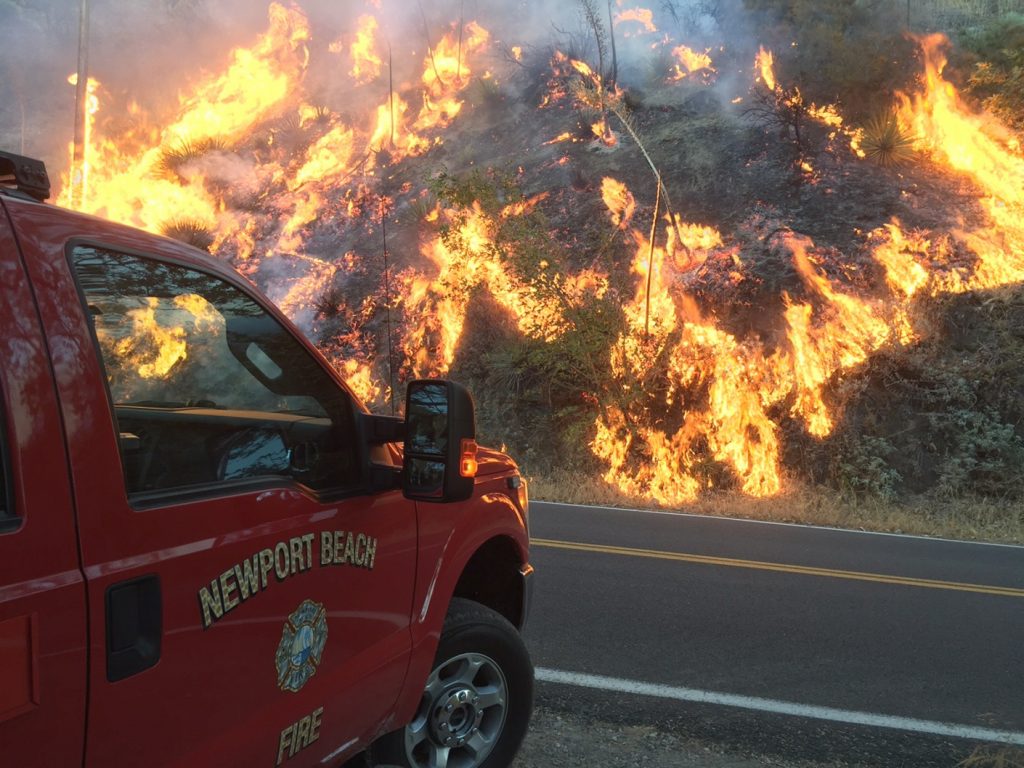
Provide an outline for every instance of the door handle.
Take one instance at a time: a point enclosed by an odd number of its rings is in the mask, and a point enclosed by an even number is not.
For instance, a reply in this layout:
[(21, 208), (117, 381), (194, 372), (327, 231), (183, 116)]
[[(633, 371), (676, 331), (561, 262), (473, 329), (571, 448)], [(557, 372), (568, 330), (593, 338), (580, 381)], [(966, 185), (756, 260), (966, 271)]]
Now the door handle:
[(162, 604), (160, 583), (158, 575), (149, 575), (111, 585), (106, 591), (105, 599), (106, 615), (107, 681), (115, 682), (143, 671), (155, 665), (160, 658), (162, 629)]

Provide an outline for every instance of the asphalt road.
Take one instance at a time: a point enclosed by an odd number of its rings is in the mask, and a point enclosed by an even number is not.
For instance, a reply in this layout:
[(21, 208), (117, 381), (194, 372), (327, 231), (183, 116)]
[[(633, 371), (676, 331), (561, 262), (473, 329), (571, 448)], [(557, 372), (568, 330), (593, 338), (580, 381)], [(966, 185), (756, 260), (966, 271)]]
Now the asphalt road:
[(533, 502), (531, 508), (532, 561), (539, 575), (526, 637), (538, 672), (538, 704), (616, 722), (644, 723), (739, 750), (803, 759), (877, 765), (955, 766), (978, 743), (1007, 741), (1024, 746), (1024, 548), (977, 544), (691, 516)]

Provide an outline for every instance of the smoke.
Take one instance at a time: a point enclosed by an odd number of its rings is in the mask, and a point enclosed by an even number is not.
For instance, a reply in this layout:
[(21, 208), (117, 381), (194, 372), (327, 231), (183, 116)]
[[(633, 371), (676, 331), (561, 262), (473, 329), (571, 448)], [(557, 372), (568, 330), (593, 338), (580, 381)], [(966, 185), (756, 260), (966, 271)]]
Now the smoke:
[[(89, 74), (101, 82), (101, 101), (122, 108), (130, 103), (146, 114), (166, 116), (189, 85), (223, 65), (232, 47), (247, 44), (266, 27), (268, 3), (254, 3), (249, 0), (138, 0), (129, 4), (112, 0), (90, 0)], [(401, 90), (417, 84), (429, 46), (461, 21), (476, 20), (493, 35), (494, 69), (510, 58), (513, 46), (542, 56), (553, 48), (572, 49), (577, 56), (593, 58), (593, 34), (584, 21), (581, 3), (562, 0), (521, 0), (509, 3), (492, 0), (451, 0), (410, 3), (381, 0), (339, 4), (333, 0), (299, 0), (312, 28), (309, 90), (340, 106), (370, 95), (351, 93), (345, 57), (327, 53), (330, 43), (352, 41), (359, 16), (368, 12), (378, 17), (381, 44), (390, 46), (394, 85)], [(75, 0), (38, 0), (30, 4), (0, 0), (0, 146), (44, 158), (54, 175), (64, 167), (74, 125), (75, 89), (67, 79), (77, 69), (80, 3)], [(651, 78), (651, 63), (671, 40), (697, 46), (750, 47), (739, 42), (747, 26), (741, 0), (657, 0), (651, 3), (616, 0), (612, 3), (593, 0), (608, 32), (608, 14), (617, 19), (647, 6), (658, 32), (650, 33), (635, 21), (621, 20), (612, 27), (622, 84), (638, 86)], [(103, 118), (119, 127), (130, 126), (130, 115), (106, 113)]]

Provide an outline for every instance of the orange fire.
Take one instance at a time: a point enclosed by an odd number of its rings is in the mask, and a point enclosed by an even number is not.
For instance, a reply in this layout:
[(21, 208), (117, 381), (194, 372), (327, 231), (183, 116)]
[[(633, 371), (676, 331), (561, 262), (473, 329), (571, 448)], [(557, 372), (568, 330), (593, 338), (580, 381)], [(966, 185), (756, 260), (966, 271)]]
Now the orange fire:
[[(973, 181), (983, 193), (984, 222), (965, 222), (959, 231), (939, 234), (905, 229), (897, 220), (868, 234), (863, 245), (878, 264), (879, 284), (870, 292), (854, 289), (834, 267), (834, 252), (784, 229), (764, 244), (799, 276), (778, 302), (772, 331), (753, 332), (701, 302), (700, 279), (714, 268), (736, 287), (751, 278), (738, 245), (713, 227), (686, 221), (673, 212), (642, 223), (635, 196), (622, 181), (606, 176), (600, 191), (615, 239), (629, 243), (633, 261), (628, 277), (589, 269), (568, 275), (544, 261), (532, 282), (518, 273), (499, 236), (501, 226), (541, 205), (541, 196), (489, 209), (479, 201), (458, 212), (437, 207), (418, 224), (420, 264), (391, 272), (391, 297), (381, 288), (350, 314), (376, 320), (385, 303), (398, 319), (394, 334), (405, 375), (445, 375), (455, 360), (474, 298), (484, 294), (505, 312), (518, 332), (540, 344), (561, 338), (571, 327), (574, 308), (627, 282), (622, 309), (624, 329), (608, 354), (614, 385), (596, 420), (592, 450), (605, 464), (608, 483), (665, 504), (680, 504), (724, 483), (756, 497), (777, 494), (785, 487), (782, 459), (783, 424), (822, 439), (834, 431), (843, 414), (832, 394), (835, 382), (887, 345), (912, 343), (921, 333), (912, 324), (911, 304), (936, 294), (987, 288), (1024, 280), (1024, 159), (1019, 141), (989, 117), (970, 112), (942, 74), (941, 39), (926, 38), (926, 85), (921, 93), (901, 96), (898, 118), (924, 152)], [(274, 3), (267, 30), (250, 47), (233, 50), (222, 72), (200, 83), (170, 118), (157, 123), (135, 107), (135, 131), (114, 140), (90, 133), (79, 208), (155, 230), (182, 216), (210, 229), (216, 252), (251, 274), (273, 258), (275, 279), (267, 291), (289, 316), (316, 332), (322, 322), (315, 309), (326, 287), (344, 280), (358, 265), (357, 245), (341, 245), (337, 254), (310, 256), (309, 236), (325, 219), (339, 226), (378, 207), (380, 183), (402, 159), (423, 154), (444, 141), (442, 131), (458, 118), (491, 34), (474, 22), (452, 26), (422, 59), (422, 69), (391, 92), (377, 84), (382, 70), (376, 17), (363, 15), (342, 76), (364, 96), (363, 114), (318, 108), (305, 88), (309, 23), (299, 10)], [(184, 303), (164, 316), (153, 303), (132, 313), (130, 335), (112, 342), (141, 378), (161, 378), (188, 356), (188, 325), (216, 322), (200, 303)], [(374, 401), (388, 391), (380, 365), (372, 363), (378, 331), (349, 345), (329, 339), (324, 352), (362, 398)], [(555, 54), (556, 79), (546, 105), (574, 95), (568, 80), (608, 99), (615, 97), (588, 64)], [(677, 45), (672, 50), (679, 78), (714, 71), (710, 55)], [(614, 145), (605, 102), (582, 104), (595, 136)], [(839, 135), (853, 136), (835, 106), (810, 106), (807, 114)], [(770, 53), (762, 47), (754, 64), (760, 83), (782, 98)], [(642, 8), (621, 12), (615, 23), (647, 22)], [(565, 142), (568, 156), (578, 135), (568, 131), (543, 144)], [(806, 159), (802, 171), (816, 177), (827, 164)], [(60, 201), (69, 204), (73, 183), (66, 177)], [(381, 212), (372, 224), (391, 224)], [(295, 131), (305, 138), (287, 145)]]
[(636, 209), (636, 202), (632, 194), (624, 183), (610, 177), (605, 177), (602, 181), (602, 196), (605, 204), (608, 209), (613, 226), (619, 229), (625, 229), (629, 224)]
[(377, 51), (377, 43), (378, 21), (373, 15), (361, 15), (358, 20), (358, 30), (350, 51), (351, 64), (350, 75), (356, 84), (363, 84), (371, 82), (381, 75), (382, 67), (382, 60)]
[[(337, 201), (337, 188), (372, 173), (383, 157), (393, 163), (425, 151), (442, 140), (438, 134), (462, 109), (460, 94), (473, 80), (473, 59), (488, 45), (489, 33), (475, 22), (451, 29), (425, 59), (420, 92), (384, 93), (367, 121), (343, 122), (327, 109), (306, 103), (303, 81), (308, 61), (309, 23), (301, 10), (274, 2), (268, 8), (269, 27), (251, 46), (233, 50), (223, 70), (199, 83), (181, 99), (179, 110), (159, 127), (139, 107), (130, 106), (136, 129), (116, 137), (99, 137), (87, 126), (85, 166), (64, 177), (60, 203), (157, 232), (178, 220), (209, 230), (214, 250), (232, 259), (249, 274), (256, 272), (263, 260), (274, 255), (288, 257), (291, 278), (270, 292), (290, 316), (310, 319), (313, 299), (334, 272), (306, 254), (306, 239), (329, 205)], [(353, 86), (378, 79), (383, 64), (377, 48), (378, 22), (374, 16), (363, 15), (350, 51)], [(383, 388), (368, 384), (377, 377), (365, 358), (356, 371), (350, 363), (338, 363), (360, 394), (375, 398)], [(257, 165), (236, 150), (237, 143), (265, 135), (264, 157)], [(300, 156), (291, 158), (284, 146), (287, 131), (305, 131), (310, 138)], [(96, 82), (89, 81), (89, 114), (97, 114)], [(268, 122), (284, 117), (283, 129), (263, 133)], [(254, 199), (275, 216), (251, 211)], [(240, 207), (226, 204), (225, 196), (243, 201)], [(409, 95), (416, 97), (417, 109), (410, 109)], [(139, 335), (154, 337), (140, 325)]]
[[(720, 239), (694, 244), (695, 258), (667, 261), (661, 248), (650, 249), (646, 236), (635, 230), (637, 294), (626, 310), (631, 330), (613, 349), (613, 370), (623, 382), (651, 382), (653, 361), (668, 355), (669, 404), (683, 402), (684, 418), (673, 428), (653, 428), (644, 414), (611, 407), (598, 419), (593, 450), (609, 467), (605, 479), (623, 490), (673, 505), (687, 501), (715, 483), (701, 473), (697, 459), (702, 441), (712, 456), (730, 468), (743, 492), (757, 496), (774, 494), (783, 488), (778, 425), (768, 414), (784, 404), (813, 437), (831, 434), (840, 415), (826, 395), (832, 380), (858, 366), (885, 345), (912, 343), (918, 335), (910, 320), (909, 303), (916, 295), (992, 287), (1024, 280), (1024, 160), (1017, 140), (991, 118), (970, 112), (941, 74), (944, 61), (938, 52), (940, 38), (922, 40), (926, 55), (926, 87), (922, 94), (902, 97), (900, 120), (920, 137), (919, 144), (939, 161), (970, 176), (987, 195), (983, 204), (991, 220), (986, 226), (953, 233), (979, 260), (970, 274), (949, 265), (945, 244), (917, 232), (905, 232), (896, 221), (870, 234), (874, 257), (884, 270), (890, 295), (883, 301), (864, 300), (839, 287), (821, 268), (816, 248), (807, 238), (783, 234), (777, 244), (789, 252), (807, 293), (805, 300), (785, 296), (785, 344), (772, 349), (761, 340), (736, 338), (696, 311), (692, 300), (675, 287), (686, 281), (667, 276), (672, 269), (686, 271), (723, 248)], [(602, 190), (614, 224), (619, 226), (623, 191), (607, 183)], [(833, 107), (811, 108), (811, 116), (832, 128), (843, 130), (843, 119)], [(757, 63), (763, 83), (774, 92), (778, 87), (769, 53), (762, 50)], [(686, 401), (703, 388), (705, 399)], [(666, 229), (665, 241), (672, 242), (672, 228)]]
[(423, 245), (422, 253), (434, 267), (431, 273), (410, 272), (403, 276), (402, 305), (405, 316), (422, 320), (411, 325), (402, 342), (415, 376), (445, 375), (451, 365), (462, 334), (471, 294), (483, 288), (515, 321), (520, 332), (529, 337), (551, 342), (567, 331), (566, 309), (589, 295), (602, 295), (607, 289), (607, 278), (594, 272), (585, 272), (575, 275), (551, 274), (542, 279), (550, 290), (540, 292), (521, 281), (505, 266), (503, 258), (495, 243), (495, 230), (501, 220), (520, 215), (536, 203), (537, 199), (507, 206), (494, 218), (475, 203), (469, 215), (459, 220), (443, 210), (439, 212), (439, 223), (456, 224), (446, 237), (433, 236)]
[(706, 82), (710, 80), (710, 76), (715, 73), (709, 49), (701, 54), (684, 45), (680, 45), (672, 49), (672, 54), (676, 61), (674, 65), (672, 78), (677, 81), (682, 80), (694, 74), (701, 74)]
[(421, 131), (444, 126), (460, 112), (463, 102), (456, 97), (469, 83), (472, 75), (468, 65), (468, 57), (483, 50), (490, 41), (490, 33), (474, 21), (459, 29), (449, 31), (424, 60), (422, 80), (425, 89), (424, 104), (414, 125), (416, 130)]
[[(658, 31), (657, 27), (654, 23), (653, 18), (653, 13), (650, 9), (636, 8), (619, 11), (614, 17), (614, 26), (618, 27), (621, 24), (629, 22), (638, 24), (642, 27), (642, 31), (648, 33), (654, 33)], [(625, 36), (630, 37), (629, 32)]]
[[(71, 187), (67, 191), (69, 196), (73, 196), (75, 205), (80, 206), (89, 198), (89, 179), (91, 168), (94, 163), (93, 134), (95, 130), (96, 116), (100, 108), (98, 92), (100, 85), (99, 80), (89, 77), (86, 82), (85, 99), (83, 110), (82, 156), (76, 159), (76, 149), (73, 142), (69, 145)], [(68, 84), (78, 86), (78, 74), (74, 73), (68, 77)]]
[(164, 379), (176, 365), (187, 358), (186, 330), (182, 325), (163, 326), (157, 319), (156, 312), (160, 302), (158, 298), (149, 298), (145, 307), (129, 311), (126, 315), (131, 324), (131, 335), (118, 339), (108, 339), (101, 334), (100, 343), (111, 342), (118, 357), (124, 360), (126, 368), (133, 368), (137, 376), (143, 379)]
[(947, 41), (942, 35), (932, 35), (919, 40), (924, 52), (925, 74), (925, 90), (919, 94), (901, 96), (898, 118), (917, 139), (917, 148), (932, 154), (935, 159), (970, 178), (985, 194), (982, 204), (991, 219), (989, 225), (957, 234), (959, 238), (978, 256), (978, 262), (973, 275), (946, 275), (945, 285), (948, 290), (966, 290), (995, 287), (1024, 280), (1024, 158), (1019, 139), (993, 117), (973, 112), (963, 103), (952, 84), (945, 80), (942, 74), (947, 61), (942, 50)]
[(760, 79), (770, 91), (775, 91), (777, 86), (774, 70), (774, 59), (773, 54), (762, 46), (759, 51), (755, 59), (755, 69), (759, 72)]

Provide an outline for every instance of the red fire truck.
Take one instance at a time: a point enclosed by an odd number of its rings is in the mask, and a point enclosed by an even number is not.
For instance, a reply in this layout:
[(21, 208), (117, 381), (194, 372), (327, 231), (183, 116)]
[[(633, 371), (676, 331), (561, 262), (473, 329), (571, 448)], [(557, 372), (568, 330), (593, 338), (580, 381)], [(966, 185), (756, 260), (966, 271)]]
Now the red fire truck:
[(408, 385), (405, 419), (370, 415), (313, 346), (258, 292), (224, 264), (181, 243), (46, 204), (50, 186), (42, 162), (0, 152), (0, 766), (295, 766), (361, 764), (418, 767), (509, 765), (526, 731), (532, 707), (533, 671), (520, 636), (531, 594), (526, 486), (511, 458), (475, 444), (472, 399), (454, 382), (431, 380)]

